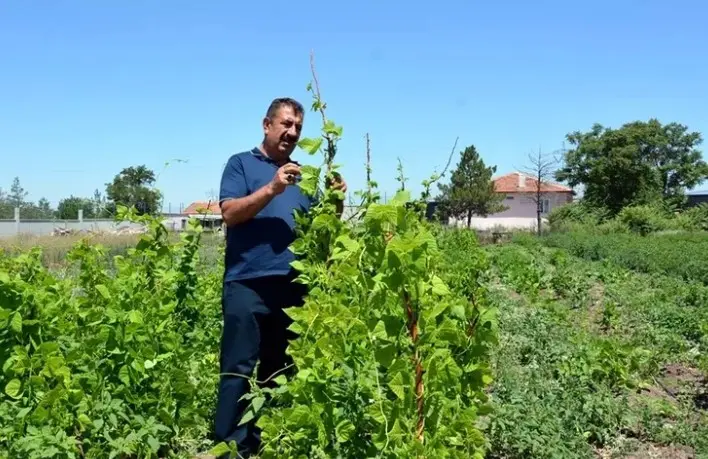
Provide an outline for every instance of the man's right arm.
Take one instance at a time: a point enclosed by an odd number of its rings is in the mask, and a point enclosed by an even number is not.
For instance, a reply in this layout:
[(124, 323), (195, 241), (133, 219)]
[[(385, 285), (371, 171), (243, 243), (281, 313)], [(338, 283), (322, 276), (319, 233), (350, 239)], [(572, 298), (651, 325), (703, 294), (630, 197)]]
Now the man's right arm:
[(222, 200), (220, 205), (222, 212), (222, 216), (228, 228), (229, 227), (245, 222), (256, 216), (276, 195), (269, 183), (251, 194), (243, 197), (233, 198), (226, 198)]
[(252, 193), (248, 193), (243, 166), (239, 158), (234, 155), (227, 163), (222, 176), (219, 201), (223, 219), (227, 228), (247, 221), (254, 217), (276, 196), (284, 191), (285, 187), (295, 183), (294, 177), (300, 174), (300, 170), (297, 165), (290, 163), (279, 168), (272, 181)]

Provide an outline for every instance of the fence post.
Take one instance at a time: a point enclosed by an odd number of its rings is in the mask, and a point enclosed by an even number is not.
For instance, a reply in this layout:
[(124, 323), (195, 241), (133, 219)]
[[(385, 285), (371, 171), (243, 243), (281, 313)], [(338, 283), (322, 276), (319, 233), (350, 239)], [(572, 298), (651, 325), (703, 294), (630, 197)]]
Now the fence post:
[(15, 206), (14, 211), (14, 217), (16, 230), (16, 234), (20, 234), (20, 208)]
[(81, 209), (78, 209), (78, 217), (79, 223), (83, 223), (83, 209), (79, 208)]

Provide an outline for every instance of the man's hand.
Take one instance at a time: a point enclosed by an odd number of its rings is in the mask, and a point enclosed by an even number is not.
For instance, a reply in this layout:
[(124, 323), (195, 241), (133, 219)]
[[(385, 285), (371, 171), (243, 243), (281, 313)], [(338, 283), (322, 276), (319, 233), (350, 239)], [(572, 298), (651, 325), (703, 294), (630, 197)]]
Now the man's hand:
[(297, 176), (300, 176), (300, 168), (296, 165), (292, 163), (288, 163), (278, 169), (271, 182), (263, 186), (250, 195), (235, 199), (224, 200), (221, 204), (222, 215), (227, 227), (230, 227), (242, 223), (251, 219), (256, 215), (276, 196), (282, 193), (288, 185), (295, 184)]
[(300, 167), (292, 163), (288, 163), (278, 169), (271, 182), (270, 181), (270, 186), (275, 195), (281, 194), (286, 188), (289, 185), (295, 184), (297, 177), (301, 175)]
[[(332, 172), (333, 180), (327, 180), (325, 184), (327, 188), (340, 191), (345, 194), (347, 190), (347, 185), (343, 178), (336, 172)], [(339, 219), (342, 217), (344, 208), (344, 199), (336, 201), (336, 213)]]
[(346, 193), (347, 189), (347, 185), (343, 178), (342, 178), (340, 174), (333, 172), (334, 180), (328, 180), (326, 184), (327, 187), (333, 190), (338, 190), (343, 192), (341, 193)]

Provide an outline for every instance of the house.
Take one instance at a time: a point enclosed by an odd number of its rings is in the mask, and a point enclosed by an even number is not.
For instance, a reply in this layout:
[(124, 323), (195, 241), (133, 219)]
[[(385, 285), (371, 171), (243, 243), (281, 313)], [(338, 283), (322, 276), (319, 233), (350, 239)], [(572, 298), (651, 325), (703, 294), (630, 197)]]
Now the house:
[(203, 228), (215, 231), (221, 231), (223, 223), (221, 211), (218, 201), (196, 201), (192, 203), (182, 212), (183, 218), (181, 222), (181, 228), (183, 231), (186, 227), (186, 223), (189, 218), (195, 218), (201, 221)]
[[(488, 216), (492, 218), (501, 218), (505, 217), (520, 218), (537, 218), (537, 205), (536, 201), (538, 189), (538, 182), (536, 178), (519, 172), (515, 172), (493, 179), (495, 192), (506, 195), (503, 205), (508, 208), (504, 211)], [(572, 202), (574, 193), (571, 188), (555, 183), (541, 181), (541, 196), (542, 212), (545, 217), (552, 209), (563, 205)]]
[[(533, 176), (519, 172), (513, 172), (493, 179), (495, 192), (506, 195), (502, 203), (506, 209), (500, 212), (484, 217), (476, 216), (471, 219), (471, 226), (476, 229), (483, 230), (489, 230), (495, 228), (503, 228), (510, 229), (514, 228), (531, 229), (535, 228), (537, 223), (537, 180)], [(572, 189), (560, 184), (542, 181), (541, 188), (542, 219), (546, 217), (553, 209), (572, 202), (575, 193)], [(451, 219), (450, 224), (461, 226), (466, 226), (466, 219), (455, 220)]]
[(708, 190), (704, 190), (702, 191), (695, 191), (687, 193), (687, 206), (692, 207), (697, 206), (701, 204), (708, 204)]

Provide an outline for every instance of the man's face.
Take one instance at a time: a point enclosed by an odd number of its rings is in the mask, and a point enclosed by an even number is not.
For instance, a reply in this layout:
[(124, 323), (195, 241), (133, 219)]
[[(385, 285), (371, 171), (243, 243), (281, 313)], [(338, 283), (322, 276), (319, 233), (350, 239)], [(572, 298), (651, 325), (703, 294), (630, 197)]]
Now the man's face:
[(303, 120), (301, 115), (296, 114), (292, 107), (285, 105), (280, 107), (275, 116), (271, 119), (266, 118), (264, 121), (264, 127), (265, 141), (269, 148), (271, 154), (276, 153), (282, 158), (288, 157), (295, 148), (301, 133)]

